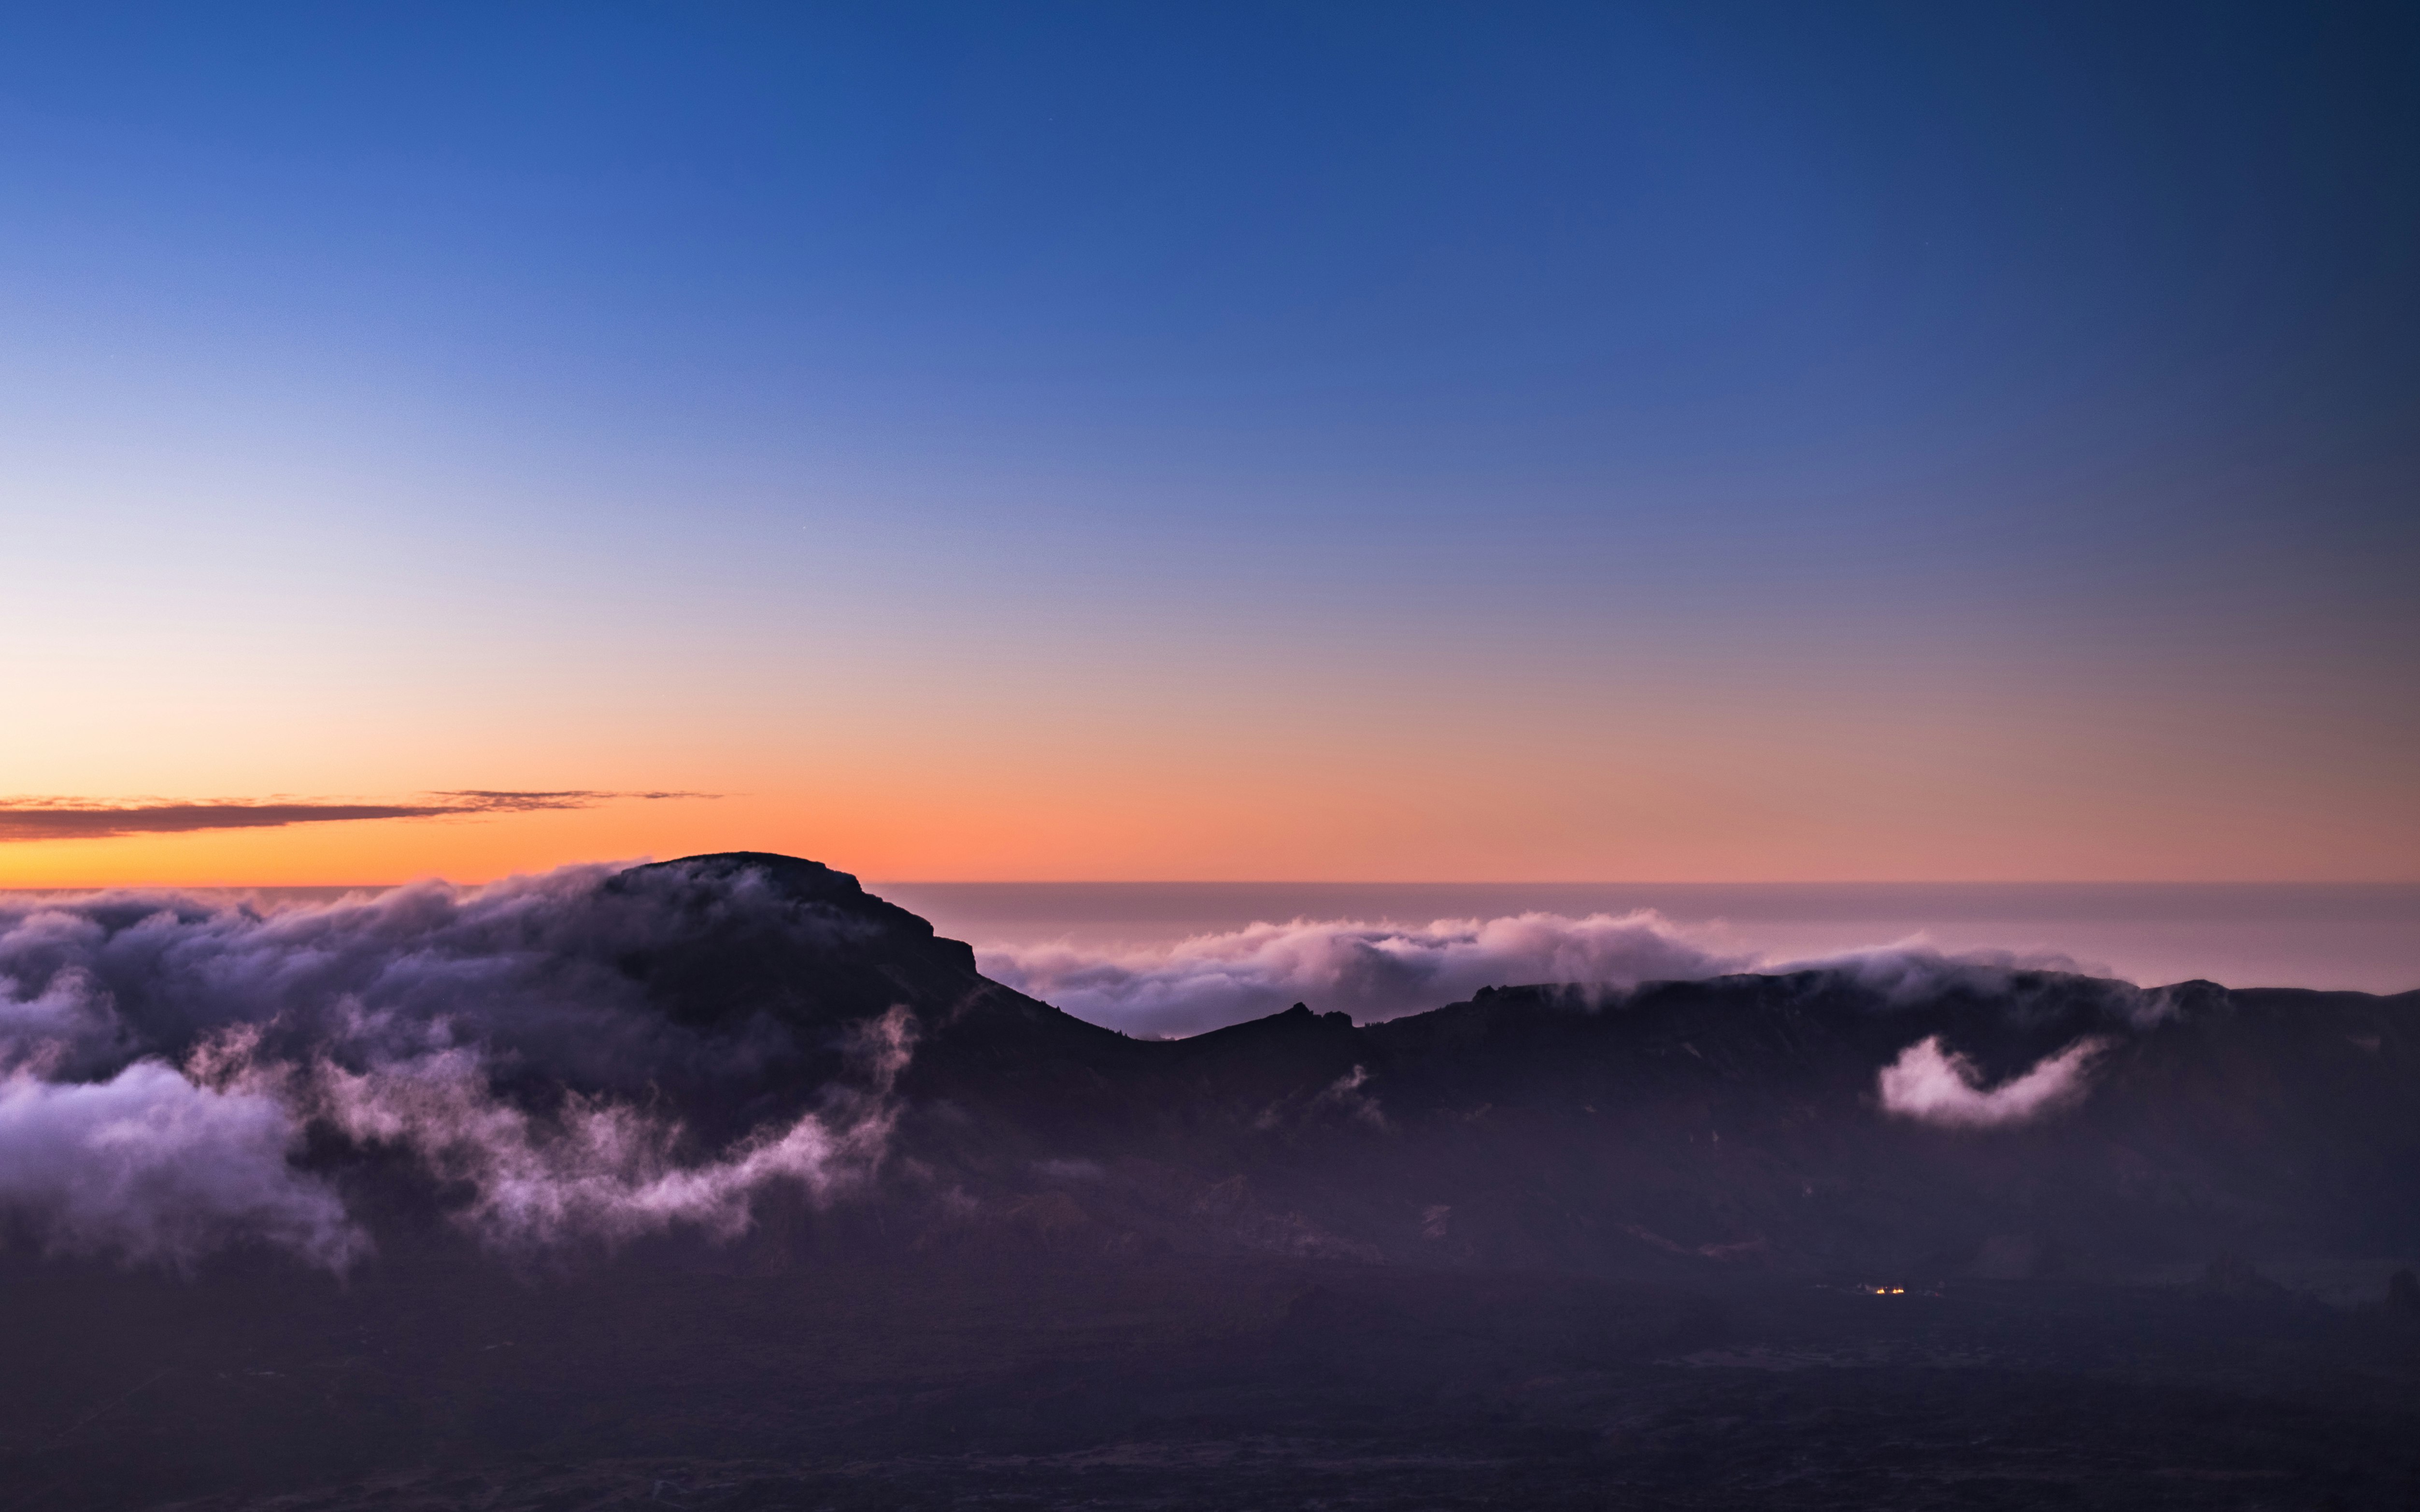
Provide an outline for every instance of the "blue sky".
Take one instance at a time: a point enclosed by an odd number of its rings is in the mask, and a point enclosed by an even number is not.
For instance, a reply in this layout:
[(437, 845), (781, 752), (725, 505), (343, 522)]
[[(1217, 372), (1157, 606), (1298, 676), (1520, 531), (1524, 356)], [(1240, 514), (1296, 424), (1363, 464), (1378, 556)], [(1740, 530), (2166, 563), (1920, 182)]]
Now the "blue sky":
[[(1924, 874), (2006, 875), (1951, 810), (2073, 827), (2026, 874), (2413, 874), (2414, 439), (2420, 376), (2420, 20), (2397, 8), (2250, 6), (82, 7), (0, 20), (0, 312), (8, 512), (33, 585), (0, 628), (47, 653), (15, 695), (45, 734), (0, 775), (10, 792), (349, 792), (519, 780), (586, 786), (600, 746), (682, 784), (787, 794), (765, 823), (815, 841), (818, 806), (876, 803), (850, 784), (915, 744), (940, 810), (975, 801), (933, 748), (940, 707), (988, 732), (961, 760), (1011, 773), (1072, 741), (1175, 805), (1205, 780), (1133, 731), (1231, 753), (1236, 795), (1293, 823), (1374, 771), (1421, 807), (1450, 808), (1490, 770), (1479, 747), (1431, 770), (1387, 754), (1455, 727), (1536, 730), (1575, 748), (1657, 732), (1628, 773), (1725, 771), (1739, 810), (1806, 834), (1772, 858), (1710, 841), (1719, 875), (1813, 874), (1861, 831)], [(1080, 874), (1668, 875), (1689, 828), (1635, 845), (1610, 816), (1568, 848), (1481, 839), (1546, 821), (1482, 804), (1423, 854), (1335, 832), (1330, 871), (1278, 841), (1228, 853), (1103, 819), (1099, 844), (1036, 861)], [(1848, 770), (1977, 767), (1972, 784), (1894, 819), (1888, 795), (1759, 774), (1778, 726)], [(2195, 799), (2114, 852), (2085, 833), (2182, 786)], [(902, 840), (901, 865), (1022, 876), (1013, 844), (965, 862)], [(1519, 778), (1568, 810), (1603, 802), (1582, 764)], [(2268, 816), (2236, 854), (2182, 838), (2237, 809)], [(696, 739), (627, 730), (633, 700)], [(989, 802), (1074, 802), (986, 778)], [(789, 777), (799, 741), (851, 754)]]

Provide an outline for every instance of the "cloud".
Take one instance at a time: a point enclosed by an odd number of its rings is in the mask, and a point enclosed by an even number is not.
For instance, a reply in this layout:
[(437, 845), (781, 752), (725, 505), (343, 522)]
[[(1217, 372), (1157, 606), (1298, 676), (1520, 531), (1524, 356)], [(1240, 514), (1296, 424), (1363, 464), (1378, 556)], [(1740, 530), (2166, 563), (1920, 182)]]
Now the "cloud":
[(357, 803), (322, 800), (226, 799), (194, 802), (117, 801), (55, 796), (0, 798), (0, 842), (104, 839), (135, 834), (174, 834), (223, 829), (280, 827), (302, 824), (429, 818), (591, 808), (612, 801), (712, 797), (716, 795), (668, 791), (656, 792), (461, 790), (433, 793), (411, 803)]
[(1984, 1129), (2017, 1126), (2075, 1103), (2086, 1094), (2088, 1066), (2109, 1045), (2107, 1041), (2089, 1037), (2079, 1040), (1996, 1088), (1983, 1088), (1979, 1072), (1967, 1057), (1946, 1050), (1937, 1035), (1909, 1045), (1893, 1063), (1878, 1072), (1878, 1088), (1884, 1108), (1890, 1113), (1944, 1128)]
[(258, 1242), (276, 1245), (339, 1271), (366, 1247), (332, 1188), (288, 1164), (303, 1130), (290, 1109), (258, 1092), (201, 1088), (166, 1064), (145, 1059), (99, 1083), (61, 1085), (22, 1070), (0, 1080), (0, 1207), (33, 1227), (49, 1250), (181, 1267), (231, 1242)]
[(2083, 991), (2115, 1022), (2148, 1028), (2178, 1011), (2175, 993), (2101, 979), (2081, 989), (2075, 977), (2100, 977), (2099, 969), (2055, 953), (1984, 949), (1945, 952), (1919, 936), (1869, 949), (1800, 959), (1719, 949), (1652, 911), (1579, 918), (1538, 912), (1483, 919), (1444, 919), (1418, 926), (1343, 919), (1261, 923), (1154, 949), (1104, 952), (1064, 944), (994, 943), (977, 947), (985, 974), (1094, 1023), (1143, 1035), (1187, 1035), (1277, 1012), (1295, 1001), (1372, 1022), (1466, 999), (1486, 985), (1566, 984), (1606, 995), (1654, 980), (1691, 980), (1741, 972), (1834, 973), (1869, 991), (1882, 1010), (1905, 1009), (1951, 994), (1995, 1000), (2014, 1018), (2072, 1007)]
[[(360, 1257), (368, 1245), (329, 1174), (347, 1150), (382, 1152), (375, 1169), (419, 1172), (465, 1229), (500, 1250), (624, 1242), (679, 1227), (725, 1238), (748, 1227), (757, 1196), (778, 1184), (822, 1203), (863, 1190), (878, 1172), (892, 1136), (893, 1081), (912, 1052), (912, 1020), (774, 1017), (748, 1003), (700, 1014), (676, 971), (660, 989), (634, 963), (678, 961), (740, 939), (780, 960), (857, 948), (873, 923), (786, 892), (760, 872), (584, 866), (465, 889), (432, 881), (331, 903), (276, 905), (156, 889), (0, 899), (0, 1220), (54, 1248), (179, 1266), (229, 1244), (270, 1243), (334, 1269)], [(1297, 920), (1195, 938), (1161, 950), (1102, 956), (1062, 946), (988, 950), (990, 974), (1092, 1019), (1148, 1033), (1188, 1033), (1279, 1011), (1296, 999), (1373, 1020), (1470, 997), (1482, 986), (1562, 981), (1602, 992), (1753, 968), (1755, 960), (1713, 952), (1654, 915), (1528, 916), (1419, 924)], [(2075, 1044), (2008, 1086), (1984, 1091), (1965, 1063), (1926, 1041), (1883, 1073), (1884, 1105), (1903, 1116), (1968, 1127), (2015, 1123), (2079, 1095), (2092, 1043)], [(1900, 949), (1847, 963), (1886, 1014), (1921, 983), (2064, 994), (2009, 964)], [(1387, 1126), (1364, 1076), (1352, 1072), (1298, 1108)]]
[(1746, 967), (1752, 960), (1702, 949), (1654, 913), (1579, 918), (1535, 913), (1487, 919), (1443, 919), (1418, 927), (1348, 920), (1257, 923), (1240, 931), (1197, 936), (1159, 949), (1104, 955), (1063, 945), (986, 947), (979, 952), (985, 974), (1089, 1020), (1137, 1034), (1190, 1034), (1280, 1011), (1298, 999), (1322, 1011), (1344, 1011), (1362, 1020), (1382, 1019), (1470, 997), (1481, 986), (1550, 981), (1616, 989), (1648, 980), (1700, 978)]
[(1361, 1090), (1370, 1079), (1366, 1067), (1356, 1063), (1347, 1073), (1336, 1079), (1311, 1102), (1314, 1108), (1334, 1107), (1377, 1130), (1385, 1131), (1389, 1126), (1377, 1098)]
[(1920, 934), (1889, 945), (1833, 953), (1801, 961), (1767, 962), (1767, 969), (1782, 972), (1810, 969), (1834, 971), (1852, 978), (1895, 1005), (1913, 1003), (1954, 989), (1996, 995), (2009, 994), (2020, 979), (2040, 975), (2103, 976), (2106, 972), (2056, 952), (1971, 949), (1952, 953), (1941, 951)]
[(1996, 1000), (2007, 1016), (2022, 1021), (2088, 1001), (2111, 1021), (2145, 1030), (2174, 1017), (2183, 1009), (2177, 987), (2147, 988), (2112, 977), (2108, 968), (2055, 952), (1982, 949), (1943, 952), (1917, 935), (1893, 945), (1834, 954), (1806, 961), (1767, 962), (1759, 968), (1776, 972), (1823, 970), (1839, 974), (1878, 994), (1886, 1007), (1904, 1008), (1952, 994)]
[(152, 889), (0, 902), (0, 1219), (54, 1249), (180, 1266), (226, 1246), (265, 1242), (336, 1270), (366, 1254), (368, 1242), (302, 1150), (382, 1149), (437, 1184), (459, 1225), (496, 1249), (619, 1242), (681, 1227), (726, 1239), (747, 1227), (759, 1193), (784, 1183), (820, 1203), (861, 1188), (880, 1167), (895, 1114), (891, 1089), (913, 1048), (908, 1013), (805, 1028), (759, 1014), (693, 1026), (667, 1014), (623, 964), (727, 926), (814, 952), (846, 939), (860, 923), (787, 897), (755, 872), (701, 879), (674, 867), (618, 876), (613, 867), (578, 867), (471, 889), (427, 882), (368, 897), (273, 908)]
[(751, 1227), (754, 1196), (775, 1180), (787, 1180), (824, 1199), (869, 1178), (879, 1163), (894, 1119), (889, 1094), (913, 1042), (913, 1021), (903, 1008), (861, 1029), (855, 1048), (872, 1087), (833, 1089), (824, 1114), (803, 1114), (783, 1127), (759, 1130), (716, 1159), (684, 1164), (676, 1159), (681, 1125), (626, 1103), (574, 1093), (556, 1115), (541, 1119), (495, 1095), (485, 1058), (473, 1050), (451, 1050), (357, 1073), (322, 1062), (302, 1078), (310, 1088), (303, 1100), (318, 1119), (355, 1141), (404, 1149), (441, 1180), (467, 1187), (473, 1195), (455, 1218), (496, 1248), (530, 1250), (586, 1240), (612, 1245), (686, 1225), (728, 1241)]
[(577, 867), (470, 889), (430, 881), (326, 904), (269, 908), (152, 888), (0, 903), (0, 1049), (39, 1041), (64, 1075), (88, 1079), (145, 1055), (178, 1063), (205, 1041), (235, 1026), (262, 1026), (265, 1056), (294, 1060), (336, 1049), (360, 1060), (394, 1058), (474, 1041), (499, 1055), (587, 1085), (643, 1085), (650, 1061), (666, 1047), (635, 986), (613, 966), (614, 950), (659, 944), (671, 921), (647, 899), (606, 894), (611, 867)]

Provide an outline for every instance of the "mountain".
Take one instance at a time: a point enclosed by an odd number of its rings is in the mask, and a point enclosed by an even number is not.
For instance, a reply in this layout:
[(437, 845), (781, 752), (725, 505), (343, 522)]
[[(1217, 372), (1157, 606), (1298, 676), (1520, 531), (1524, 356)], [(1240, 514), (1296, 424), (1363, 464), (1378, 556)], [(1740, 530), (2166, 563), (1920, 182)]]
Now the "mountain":
[[(1013, 1185), (999, 1151), (1099, 1162), (1104, 1176), (1068, 1190), (1113, 1213), (1142, 1160), (1211, 1182), (1241, 1177), (1257, 1211), (1295, 1221), (1299, 1242), (1398, 1261), (1547, 1267), (1606, 1273), (1679, 1273), (1708, 1264), (1912, 1274), (2064, 1267), (2117, 1276), (2226, 1251), (2261, 1257), (2397, 1255), (2420, 1239), (2418, 998), (2173, 988), (2146, 1023), (2136, 995), (2091, 980), (2027, 976), (1980, 989), (1952, 982), (1900, 998), (1836, 973), (1657, 984), (1593, 1008), (1559, 987), (1521, 987), (1361, 1028), (1305, 1010), (1172, 1044), (1137, 1044), (1101, 1083), (1065, 1088), (1048, 1120), (1063, 1130), (1079, 1105), (1094, 1115), (1086, 1134), (1003, 1142), (996, 1132), (1039, 1121), (1011, 1099), (984, 1096), (982, 1149), (951, 1146), (959, 1166)], [(1985, 1076), (2016, 1077), (2080, 1043), (2092, 1048), (2071, 1102), (2007, 1127), (1947, 1127), (1885, 1110), (1876, 1089), (1884, 1070), (1927, 1041), (1969, 1057)], [(1164, 1189), (1162, 1172), (1131, 1184)]]
[(0, 1079), (0, 1192), (10, 1224), (0, 1279), (0, 1512), (880, 1508), (1663, 1508), (2408, 1507), (2420, 1498), (2420, 1336), (2409, 1268), (2420, 1257), (2417, 999), (2113, 982), (1913, 959), (1851, 970), (1658, 983), (1611, 996), (1536, 983), (1364, 1026), (1313, 1005), (1179, 1041), (1130, 1040), (985, 980), (968, 948), (814, 862), (740, 853), (457, 890), (432, 885), (285, 915), (137, 893), (0, 917), (1, 1032), (41, 1032), (44, 1060)]
[[(841, 1073), (839, 1031), (904, 1003), (918, 1022), (879, 1190), (885, 1233), (927, 1244), (1018, 1242), (1125, 1253), (1141, 1246), (1676, 1277), (1731, 1267), (1805, 1273), (2131, 1276), (2226, 1254), (2277, 1260), (2405, 1254), (2420, 1236), (2420, 996), (2230, 990), (2200, 981), (2155, 990), (2061, 974), (1939, 966), (1886, 976), (1842, 970), (1660, 983), (1601, 1000), (1563, 984), (1511, 985), (1432, 1011), (1363, 1026), (1309, 1007), (1178, 1041), (1136, 1041), (1077, 1020), (980, 976), (970, 949), (826, 867), (784, 857), (736, 853), (644, 867), (604, 884), (683, 922), (617, 964), (665, 1017), (712, 1035), (778, 1030), (801, 1048), (749, 1082), (690, 1088), (683, 1115), (723, 1134), (800, 1105), (799, 1088)], [(1989, 1097), (2067, 1053), (2078, 1068), (2064, 1095), (2001, 1125), (1944, 1120), (1993, 1117)], [(1910, 1115), (1883, 1105), (1883, 1073), (1926, 1043), (1937, 1048), (1930, 1091), (1956, 1104)]]

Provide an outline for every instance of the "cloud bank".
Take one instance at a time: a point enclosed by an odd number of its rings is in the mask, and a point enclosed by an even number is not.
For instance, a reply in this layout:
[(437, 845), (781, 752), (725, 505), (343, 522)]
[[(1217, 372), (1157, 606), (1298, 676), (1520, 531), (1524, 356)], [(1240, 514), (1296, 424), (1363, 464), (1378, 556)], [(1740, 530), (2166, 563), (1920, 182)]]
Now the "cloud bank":
[[(864, 1187), (879, 1171), (894, 1125), (893, 1084), (913, 1051), (913, 1019), (768, 1014), (748, 991), (706, 1017), (679, 977), (659, 1002), (642, 963), (687, 957), (722, 968), (721, 940), (761, 941), (774, 963), (846, 958), (887, 925), (785, 892), (760, 871), (718, 873), (708, 886), (682, 868), (574, 867), (475, 889), (427, 883), (328, 903), (271, 907), (159, 890), (0, 901), (0, 1227), (59, 1251), (180, 1267), (235, 1244), (267, 1244), (338, 1271), (371, 1250), (357, 1207), (363, 1170), (411, 1172), (465, 1230), (501, 1251), (623, 1242), (680, 1228), (725, 1239), (747, 1228), (758, 1196), (778, 1184), (822, 1203)], [(1710, 949), (1654, 915), (1530, 915), (1411, 924), (1295, 919), (1119, 955), (1047, 945), (986, 950), (990, 975), (1089, 1019), (1142, 1034), (1187, 1034), (1280, 1011), (1296, 999), (1368, 1021), (1435, 1007), (1497, 984), (1564, 982), (1607, 997), (1645, 981), (1706, 978), (1766, 964)], [(1958, 1128), (2014, 1125), (2079, 1097), (2097, 1041), (2079, 1041), (2003, 1087), (1984, 1089), (1965, 1061), (1928, 1039), (1881, 1072), (1882, 1102), (1892, 1114)], [(1897, 949), (1831, 962), (1875, 992), (1882, 1012), (1940, 988), (1982, 994), (2022, 1014), (2027, 992), (2071, 999), (2074, 987), (2030, 978), (2038, 964)], [(1385, 1129), (1387, 1112), (1351, 1073), (1320, 1094), (1315, 1106)], [(2142, 1007), (2112, 998), (2113, 1024)]]
[[(1704, 935), (1647, 910), (1577, 917), (1538, 912), (1487, 918), (1449, 918), (1415, 925), (1386, 921), (1301, 918), (1191, 937), (1169, 946), (1123, 951), (1089, 949), (1063, 943), (991, 943), (977, 947), (985, 974), (1090, 1021), (1142, 1036), (1185, 1036), (1282, 1011), (1296, 1000), (1373, 1022), (1469, 998), (1482, 986), (1564, 983), (1602, 995), (1656, 980), (1692, 980), (1742, 972), (1828, 971), (1847, 975), (1894, 1007), (1916, 1003), (1947, 990), (2005, 998), (2021, 1009), (2033, 996), (2065, 997), (2072, 989), (2043, 982), (2045, 975), (2102, 976), (2097, 969), (2057, 953), (1994, 950), (1941, 951), (1921, 939), (1807, 958), (1714, 948)], [(2166, 993), (2105, 981), (2112, 1009), (2143, 1027), (2174, 1011)]]
[(409, 819), (585, 809), (611, 801), (710, 797), (714, 795), (675, 792), (543, 791), (460, 790), (424, 795), (417, 802), (358, 803), (319, 800), (227, 799), (194, 802), (122, 801), (57, 796), (0, 798), (0, 842), (102, 839), (147, 833), (185, 833), (225, 829), (282, 827), (301, 824)]
[(1755, 958), (1707, 951), (1652, 912), (1577, 918), (1535, 912), (1489, 919), (1444, 919), (1419, 926), (1343, 920), (1259, 923), (1236, 932), (1198, 936), (1160, 949), (1104, 954), (1060, 945), (985, 947), (979, 955), (986, 975), (1094, 1022), (1146, 1036), (1190, 1034), (1281, 1011), (1296, 1000), (1373, 1021), (1468, 998), (1481, 986), (1548, 982), (1621, 989), (1648, 980), (1702, 978), (1750, 967)]
[[(313, 1168), (304, 1151), (313, 1142), (388, 1154), (449, 1195), (454, 1221), (499, 1250), (624, 1242), (682, 1227), (727, 1239), (748, 1227), (755, 1196), (778, 1182), (827, 1200), (869, 1179), (881, 1160), (892, 1121), (892, 1086), (911, 1053), (914, 1025), (903, 1009), (819, 1044), (763, 1017), (708, 1027), (683, 1026), (651, 1006), (620, 962), (731, 917), (813, 944), (848, 924), (802, 915), (743, 877), (701, 910), (671, 901), (677, 876), (614, 881), (612, 868), (582, 867), (472, 890), (427, 883), (368, 898), (271, 910), (171, 893), (124, 892), (0, 905), (0, 1220), (52, 1250), (182, 1267), (228, 1245), (265, 1243), (339, 1271), (369, 1252), (332, 1170)], [(842, 1068), (802, 1108), (767, 1118), (732, 1138), (708, 1142), (676, 1110), (734, 1104), (829, 1061)]]
[[(1739, 972), (1830, 971), (1873, 992), (1883, 1011), (1913, 1007), (1949, 993), (1990, 1001), (1997, 1013), (2018, 1021), (2073, 1004), (2082, 965), (2063, 956), (2000, 951), (1942, 952), (1917, 941), (1810, 959), (1790, 960), (1712, 950), (1653, 912), (1580, 918), (1537, 913), (1486, 919), (1449, 919), (1419, 926), (1299, 919), (1191, 938), (1159, 949), (1117, 953), (1088, 952), (1064, 945), (988, 947), (979, 953), (985, 973), (1095, 1023), (1143, 1035), (1187, 1035), (1279, 1011), (1295, 1000), (1372, 1022), (1469, 998), (1483, 985), (1557, 983), (1608, 996), (1648, 981), (1699, 980)], [(2011, 1128), (2071, 1106), (2086, 1094), (2090, 1065), (2109, 1041), (2097, 1036), (2081, 1039), (2011, 1081), (1987, 1090), (1973, 1064), (1933, 1037), (1911, 1045), (1878, 1075), (1883, 1107), (1891, 1115), (1950, 1129)], [(2149, 1028), (2177, 1011), (2169, 992), (2097, 980), (2089, 990), (2109, 1021)], [(1356, 1081), (1330, 1089), (1338, 1099), (1359, 1096)], [(1365, 1117), (1383, 1119), (1373, 1103)]]

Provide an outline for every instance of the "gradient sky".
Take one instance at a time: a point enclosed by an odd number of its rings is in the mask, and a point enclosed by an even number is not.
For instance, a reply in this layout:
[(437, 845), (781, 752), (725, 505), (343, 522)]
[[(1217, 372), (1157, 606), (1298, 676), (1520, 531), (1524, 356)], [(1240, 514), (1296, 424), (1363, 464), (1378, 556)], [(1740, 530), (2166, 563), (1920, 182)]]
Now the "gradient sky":
[(0, 886), (471, 880), (571, 860), (760, 847), (888, 878), (2420, 879), (2420, 14), (2408, 6), (68, 6), (0, 14), (0, 795), (164, 806), (228, 799), (450, 810), (462, 795), (582, 795), (430, 814), (0, 841)]

